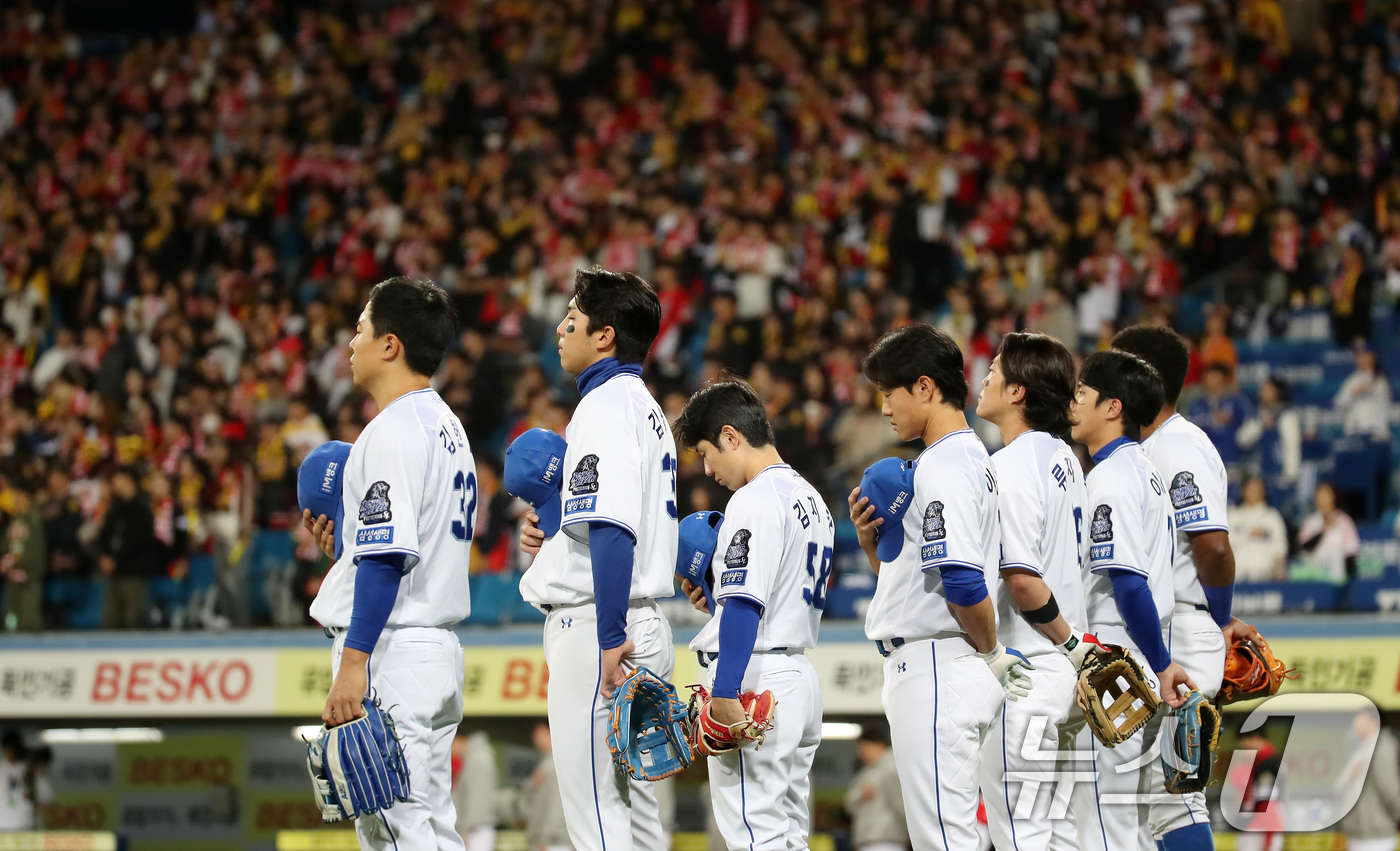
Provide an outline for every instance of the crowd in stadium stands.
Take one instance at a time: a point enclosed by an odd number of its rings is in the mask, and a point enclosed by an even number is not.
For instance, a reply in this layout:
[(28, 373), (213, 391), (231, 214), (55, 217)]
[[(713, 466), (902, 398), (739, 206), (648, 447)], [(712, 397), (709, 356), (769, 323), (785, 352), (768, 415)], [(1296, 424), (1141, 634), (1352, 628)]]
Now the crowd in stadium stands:
[[(1243, 495), (1234, 533), (1243, 579), (1374, 573), (1362, 546), (1390, 505), (1392, 390), (1385, 366), (1400, 364), (1391, 305), (1400, 287), (1400, 19), (1369, 4), (1328, 0), (1149, 3), (729, 0), (427, 0), (398, 4), (203, 3), (179, 32), (121, 40), (88, 38), (39, 0), (15, 0), (0, 8), (0, 496), (6, 627), (298, 625), (327, 565), (296, 523), (294, 477), (301, 456), (327, 438), (353, 440), (375, 410), (349, 382), (346, 342), (370, 285), (395, 273), (431, 277), (453, 293), (464, 328), (434, 383), (467, 427), (484, 483), (473, 572), (507, 576), (521, 567), (513, 542), (518, 504), (498, 489), (498, 461), (511, 438), (534, 426), (563, 430), (577, 392), (558, 364), (552, 331), (570, 296), (575, 271), (591, 263), (636, 271), (656, 284), (664, 316), (647, 375), (672, 417), (699, 382), (726, 369), (748, 377), (768, 403), (781, 453), (838, 504), (869, 461), (898, 448), (858, 365), (870, 341), (891, 326), (930, 320), (958, 339), (976, 390), (1003, 332), (1042, 329), (1083, 352), (1105, 347), (1114, 329), (1136, 321), (1171, 323), (1193, 338), (1194, 366), (1182, 411), (1210, 431)], [(680, 470), (682, 509), (722, 506), (723, 497), (692, 463)]]

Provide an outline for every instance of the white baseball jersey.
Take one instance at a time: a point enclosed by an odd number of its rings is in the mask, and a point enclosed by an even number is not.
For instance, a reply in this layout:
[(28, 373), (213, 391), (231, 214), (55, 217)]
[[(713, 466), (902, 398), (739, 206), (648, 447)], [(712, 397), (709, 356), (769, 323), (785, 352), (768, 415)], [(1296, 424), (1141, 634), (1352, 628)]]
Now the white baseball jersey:
[(946, 605), (940, 568), (945, 565), (966, 565), (985, 571), (989, 593), (996, 604), (1000, 533), (997, 521), (997, 483), (988, 453), (971, 428), (950, 433), (926, 448), (917, 461), (914, 478), (914, 500), (903, 519), (904, 546), (894, 561), (881, 565), (875, 593), (867, 613), (865, 631), (870, 640), (925, 637), (944, 632), (963, 630)]
[(1162, 626), (1168, 624), (1174, 605), (1171, 571), (1174, 538), (1171, 513), (1160, 474), (1136, 442), (1123, 438), (1108, 445), (1095, 456), (1097, 463), (1088, 476), (1088, 503), (1092, 510), (1088, 519), (1085, 588), (1089, 627), (1105, 642), (1135, 648), (1115, 601), (1109, 571), (1113, 569), (1127, 569), (1145, 576)]
[(357, 566), (361, 557), (402, 553), (407, 572), (400, 583), (397, 600), (386, 624), (392, 627), (432, 627), (453, 625), (470, 615), (469, 563), (478, 499), (474, 460), (459, 419), (435, 391), (429, 388), (404, 394), (389, 404), (368, 424), (350, 450), (343, 478), (344, 529), (339, 530), (344, 552), (327, 576), (309, 610), (313, 618), (327, 627), (349, 627)]
[(745, 597), (757, 603), (763, 611), (754, 647), (755, 652), (815, 647), (832, 563), (834, 518), (815, 489), (786, 463), (767, 467), (732, 495), (719, 529), (712, 570), (719, 584), (714, 593), (719, 611), (691, 642), (690, 649), (714, 653), (719, 651), (719, 628), (728, 598)]
[[(1060, 439), (1042, 431), (1024, 432), (990, 458), (997, 478), (1001, 541), (1000, 568), (1026, 570), (1039, 575), (1049, 587), (1066, 622), (1073, 628), (1082, 630), (1087, 625), (1082, 574), (1081, 528), (1087, 509), (1088, 495), (1080, 464), (1068, 446)], [(1010, 593), (1002, 594), (998, 608), (998, 638), (1002, 643), (1027, 655), (1058, 652), (1053, 643), (1023, 617)]]
[(1198, 605), (1206, 604), (1193, 559), (1189, 534), (1210, 531), (1228, 531), (1227, 473), (1220, 456), (1203, 429), (1176, 413), (1142, 443), (1142, 447), (1164, 478), (1173, 511), (1176, 536), (1173, 575), (1176, 602)]
[(584, 396), (567, 428), (564, 469), (570, 472), (563, 489), (562, 531), (547, 540), (519, 583), (523, 600), (538, 605), (574, 605), (594, 600), (592, 565), (588, 543), (588, 522), (601, 522), (618, 525), (634, 536), (635, 550), (630, 599), (668, 597), (674, 593), (674, 574), (678, 545), (678, 525), (675, 498), (677, 455), (675, 443), (665, 416), (638, 375), (623, 373), (611, 378)]

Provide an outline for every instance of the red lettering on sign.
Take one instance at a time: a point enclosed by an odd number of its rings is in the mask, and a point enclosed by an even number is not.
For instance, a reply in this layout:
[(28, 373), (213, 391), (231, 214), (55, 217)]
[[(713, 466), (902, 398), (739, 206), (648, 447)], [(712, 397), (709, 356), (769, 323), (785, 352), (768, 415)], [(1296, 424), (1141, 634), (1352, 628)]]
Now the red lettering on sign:
[(537, 692), (537, 697), (542, 700), (547, 699), (548, 694), (549, 672), (548, 666), (546, 664), (543, 668), (542, 675), (539, 682), (539, 686)]
[(196, 688), (201, 688), (205, 695), (206, 699), (213, 700), (213, 695), (210, 689), (208, 681), (209, 676), (219, 664), (211, 661), (206, 669), (201, 670), (199, 663), (191, 663), (190, 677), (186, 700), (192, 699)]
[(197, 662), (171, 660), (166, 662), (138, 661), (127, 667), (122, 662), (101, 662), (96, 665), (91, 700), (96, 703), (146, 703), (153, 699), (164, 703), (193, 702), (200, 698), (210, 703), (237, 703), (249, 697), (253, 683), (252, 666), (244, 660)]
[(129, 772), (129, 783), (134, 786), (177, 786), (198, 783), (217, 785), (228, 783), (233, 773), (231, 761), (224, 757), (194, 758), (173, 756), (169, 757), (136, 757), (132, 759)]
[(109, 702), (120, 696), (121, 667), (118, 663), (98, 663), (93, 686), (92, 697), (93, 702)]
[(514, 659), (507, 662), (502, 690), (502, 698), (508, 700), (519, 700), (528, 697), (532, 691), (533, 671), (533, 665), (529, 660), (521, 659)]
[(126, 692), (126, 700), (130, 702), (146, 702), (149, 698), (146, 692), (146, 688), (149, 684), (147, 676), (154, 667), (154, 663), (148, 662), (136, 662), (132, 664), (127, 681)]
[(271, 832), (279, 830), (308, 830), (321, 828), (323, 822), (319, 809), (309, 802), (293, 801), (280, 802), (272, 801), (259, 802), (255, 816), (255, 829), (259, 832)]
[[(235, 661), (224, 667), (219, 679), (220, 694), (225, 701), (236, 702), (246, 696), (251, 686), (252, 674), (247, 664), (241, 661)], [(230, 688), (230, 675), (235, 675), (235, 681), (240, 683), (236, 692)]]
[(156, 693), (157, 700), (168, 703), (179, 699), (181, 694), (181, 686), (180, 675), (182, 671), (182, 665), (178, 662), (170, 661), (163, 664), (160, 669), (161, 686)]

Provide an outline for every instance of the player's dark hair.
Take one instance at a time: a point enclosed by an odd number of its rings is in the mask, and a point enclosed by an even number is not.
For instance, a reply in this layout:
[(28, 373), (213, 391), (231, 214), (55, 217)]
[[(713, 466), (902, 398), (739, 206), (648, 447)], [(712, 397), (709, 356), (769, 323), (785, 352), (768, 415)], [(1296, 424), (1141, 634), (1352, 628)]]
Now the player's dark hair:
[(1118, 398), (1122, 405), (1124, 434), (1132, 440), (1140, 440), (1142, 426), (1153, 422), (1161, 409), (1164, 397), (1159, 373), (1148, 363), (1135, 355), (1119, 351), (1103, 351), (1092, 354), (1086, 358), (1080, 368), (1079, 383), (1094, 389), (1099, 393), (1099, 405)]
[(594, 334), (609, 326), (615, 330), (615, 356), (618, 361), (626, 364), (643, 362), (659, 332), (661, 316), (660, 302), (653, 287), (641, 277), (629, 272), (614, 272), (595, 265), (577, 272), (573, 298), (579, 310), (588, 316), (587, 334)]
[(720, 433), (726, 424), (739, 432), (752, 447), (770, 446), (775, 441), (773, 429), (767, 417), (765, 406), (757, 393), (746, 381), (727, 376), (706, 384), (690, 397), (673, 427), (673, 431), (681, 447), (693, 448), (702, 440), (708, 441), (722, 451)]
[(965, 407), (968, 395), (968, 386), (962, 353), (953, 339), (941, 330), (922, 323), (914, 323), (888, 332), (873, 344), (861, 368), (868, 379), (885, 391), (895, 388), (911, 389), (923, 375), (929, 377), (941, 393), (944, 403), (959, 410)]
[(1000, 369), (1006, 383), (1024, 387), (1023, 419), (1030, 428), (1062, 437), (1070, 432), (1069, 413), (1076, 389), (1075, 365), (1072, 354), (1064, 344), (1049, 335), (1032, 332), (1011, 332), (1002, 338), (997, 354)]
[(1190, 358), (1189, 346), (1184, 338), (1172, 329), (1158, 326), (1136, 325), (1117, 333), (1112, 341), (1112, 348), (1135, 355), (1154, 367), (1161, 377), (1165, 401), (1175, 406), (1181, 394), (1189, 368)]
[(369, 318), (377, 337), (393, 333), (404, 348), (406, 366), (414, 373), (425, 376), (432, 376), (441, 364), (449, 344), (458, 327), (457, 313), (452, 300), (444, 290), (431, 281), (407, 276), (400, 276), (387, 279), (374, 286), (370, 293), (368, 305)]

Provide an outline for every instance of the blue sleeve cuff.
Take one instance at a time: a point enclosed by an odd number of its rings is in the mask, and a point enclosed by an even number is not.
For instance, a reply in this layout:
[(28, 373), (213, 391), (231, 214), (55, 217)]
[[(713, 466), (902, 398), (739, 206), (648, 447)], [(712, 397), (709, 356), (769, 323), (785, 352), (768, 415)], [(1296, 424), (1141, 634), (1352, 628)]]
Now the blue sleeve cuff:
[(635, 540), (626, 529), (609, 522), (589, 521), (589, 542), (597, 620), (597, 636), (600, 649), (613, 649), (626, 642), (626, 619), (632, 581)]
[(1116, 605), (1123, 618), (1127, 632), (1155, 672), (1161, 672), (1170, 665), (1171, 659), (1162, 636), (1162, 632), (1154, 601), (1144, 575), (1128, 570), (1114, 569), (1109, 571)]
[(1215, 623), (1223, 629), (1232, 621), (1232, 614), (1233, 584), (1220, 587), (1214, 587), (1202, 586), (1210, 614)]
[(986, 586), (984, 572), (979, 568), (963, 564), (944, 564), (940, 568), (945, 596), (950, 603), (967, 608), (977, 604), (990, 595)]
[(761, 613), (759, 605), (748, 597), (734, 597), (726, 599), (720, 624), (719, 636), (720, 648), (712, 695), (718, 698), (738, 698), (743, 678), (754, 649)]
[(388, 620), (396, 601), (399, 586), (407, 559), (403, 554), (392, 553), (362, 557), (357, 563), (351, 619), (344, 646), (371, 654)]

